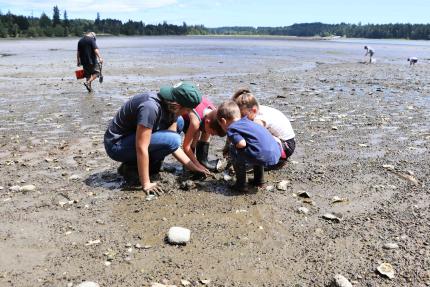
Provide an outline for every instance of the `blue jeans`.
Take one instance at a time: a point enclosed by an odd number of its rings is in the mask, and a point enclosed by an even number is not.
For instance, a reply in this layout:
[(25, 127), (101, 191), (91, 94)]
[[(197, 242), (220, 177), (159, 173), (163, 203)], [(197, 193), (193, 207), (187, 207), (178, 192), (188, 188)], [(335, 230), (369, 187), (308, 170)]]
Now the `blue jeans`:
[[(150, 143), (148, 149), (150, 165), (154, 165), (164, 160), (165, 157), (178, 149), (181, 144), (181, 138), (179, 134), (182, 130), (184, 125), (183, 117), (178, 117), (177, 122), (177, 132), (166, 130), (160, 130), (152, 133)], [(137, 164), (136, 141), (136, 134), (134, 133), (125, 137), (114, 143), (104, 141), (106, 151), (109, 157), (114, 160), (119, 162), (133, 164)]]

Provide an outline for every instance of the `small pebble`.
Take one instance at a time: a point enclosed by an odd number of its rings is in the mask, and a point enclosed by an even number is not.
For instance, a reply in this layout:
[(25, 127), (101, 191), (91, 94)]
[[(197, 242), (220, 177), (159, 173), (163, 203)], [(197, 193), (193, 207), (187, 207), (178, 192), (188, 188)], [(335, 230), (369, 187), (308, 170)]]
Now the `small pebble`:
[(387, 243), (383, 245), (383, 248), (386, 249), (398, 249), (399, 247), (397, 243)]
[(298, 209), (298, 213), (304, 214), (308, 214), (309, 213), (309, 209), (305, 207), (299, 207)]
[(289, 180), (283, 180), (277, 184), (277, 189), (280, 190), (286, 191), (287, 189), (287, 187), (290, 182)]
[(26, 185), (21, 187), (20, 188), (20, 192), (30, 192), (35, 190), (37, 188), (33, 185)]
[(80, 176), (75, 174), (73, 175), (72, 175), (67, 179), (72, 180), (79, 180), (80, 178)]

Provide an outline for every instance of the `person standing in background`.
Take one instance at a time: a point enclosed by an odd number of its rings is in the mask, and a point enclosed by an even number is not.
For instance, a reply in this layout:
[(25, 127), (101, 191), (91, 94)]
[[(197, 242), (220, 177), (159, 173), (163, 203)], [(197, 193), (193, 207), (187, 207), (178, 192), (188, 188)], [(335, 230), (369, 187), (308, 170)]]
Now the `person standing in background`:
[(369, 64), (373, 63), (372, 62), (372, 58), (375, 52), (373, 48), (372, 50), (372, 48), (368, 46), (364, 46), (364, 48), (366, 51), (366, 52), (365, 56), (369, 55)]
[(86, 79), (84, 85), (88, 91), (88, 92), (92, 92), (92, 88), (91, 84), (100, 74), (100, 66), (103, 62), (99, 49), (96, 43), (96, 34), (93, 32), (88, 32), (79, 40), (77, 50), (77, 66), (83, 65), (84, 74)]
[(406, 60), (410, 63), (410, 66), (414, 66), (418, 61), (418, 58), (416, 57), (411, 57)]

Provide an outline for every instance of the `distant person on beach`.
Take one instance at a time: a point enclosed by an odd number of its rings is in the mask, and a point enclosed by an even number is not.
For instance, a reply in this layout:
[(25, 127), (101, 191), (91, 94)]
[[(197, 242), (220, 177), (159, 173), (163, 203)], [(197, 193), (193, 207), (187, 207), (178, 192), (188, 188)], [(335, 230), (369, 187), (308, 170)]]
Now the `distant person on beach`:
[(418, 61), (418, 58), (416, 57), (411, 57), (406, 60), (410, 63), (410, 66), (414, 66)]
[(374, 49), (368, 46), (364, 46), (364, 48), (366, 51), (366, 52), (365, 56), (369, 55), (369, 64), (372, 63), (373, 58), (372, 58), (375, 52)]
[(289, 119), (280, 111), (272, 107), (261, 105), (260, 106), (255, 96), (247, 89), (240, 89), (233, 95), (232, 99), (239, 107), (242, 117), (246, 116), (251, 120), (265, 127), (272, 135), (278, 143), (282, 147), (280, 159), (277, 165), (269, 168), (280, 168), (286, 164), (287, 160), (294, 152), (296, 144), (295, 141), (295, 134)]
[(264, 178), (264, 167), (276, 165), (281, 155), (281, 147), (267, 129), (245, 117), (242, 117), (238, 106), (234, 101), (228, 101), (221, 104), (217, 112), (217, 119), (222, 128), (226, 131), (229, 142), (229, 147), (230, 155), (236, 176), (236, 181), (232, 188), (237, 191), (246, 191), (246, 166), (249, 165), (253, 166), (254, 179), (249, 183), (254, 186), (261, 186), (265, 183)]
[(103, 62), (99, 49), (96, 43), (96, 34), (93, 32), (88, 32), (79, 40), (77, 50), (77, 66), (83, 65), (84, 74), (86, 81), (84, 85), (88, 91), (88, 92), (92, 92), (92, 83), (100, 74), (100, 66)]
[(216, 171), (216, 162), (209, 162), (208, 157), (211, 135), (225, 136), (225, 133), (219, 125), (216, 119), (216, 107), (210, 100), (203, 96), (201, 103), (190, 112), (190, 113), (182, 115), (184, 119), (184, 131), (185, 135), (182, 146), (184, 151), (187, 155), (194, 163), (198, 167), (212, 171)]
[(181, 138), (179, 134), (183, 130), (184, 121), (180, 115), (188, 113), (201, 102), (201, 95), (199, 90), (191, 83), (182, 82), (172, 87), (166, 86), (161, 88), (159, 92), (148, 92), (134, 96), (124, 104), (110, 122), (104, 137), (104, 143), (107, 154), (112, 159), (122, 163), (117, 171), (126, 177), (137, 172), (143, 189), (147, 194), (154, 193), (159, 194), (164, 191), (156, 183), (151, 181), (150, 176), (158, 173), (165, 157), (171, 153), (181, 164), (192, 171), (204, 174), (208, 174), (207, 170), (193, 163), (180, 147), (181, 143)]

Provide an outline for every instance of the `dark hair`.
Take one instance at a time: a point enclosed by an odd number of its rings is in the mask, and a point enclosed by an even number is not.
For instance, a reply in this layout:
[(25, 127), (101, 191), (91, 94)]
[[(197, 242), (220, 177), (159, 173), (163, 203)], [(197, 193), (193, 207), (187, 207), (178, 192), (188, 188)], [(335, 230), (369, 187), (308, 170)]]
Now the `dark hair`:
[(223, 137), (226, 136), (226, 132), (223, 130), (218, 121), (217, 118), (215, 118), (211, 120), (210, 125), (209, 125), (212, 130), (214, 130), (219, 137)]

